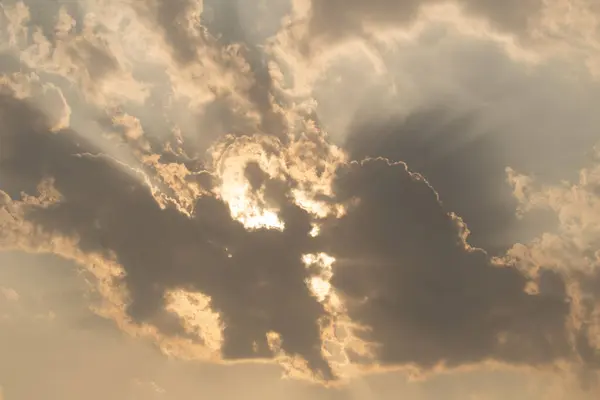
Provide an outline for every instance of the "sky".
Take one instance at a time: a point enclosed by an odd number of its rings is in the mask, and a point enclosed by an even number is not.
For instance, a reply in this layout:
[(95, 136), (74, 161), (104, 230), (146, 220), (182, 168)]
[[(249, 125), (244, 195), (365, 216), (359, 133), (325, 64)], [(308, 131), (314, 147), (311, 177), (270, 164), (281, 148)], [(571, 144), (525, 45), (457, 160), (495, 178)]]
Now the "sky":
[(369, 0), (0, 0), (0, 400), (152, 399), (481, 400), (507, 399), (592, 400), (600, 393), (600, 119), (600, 2), (596, 0)]

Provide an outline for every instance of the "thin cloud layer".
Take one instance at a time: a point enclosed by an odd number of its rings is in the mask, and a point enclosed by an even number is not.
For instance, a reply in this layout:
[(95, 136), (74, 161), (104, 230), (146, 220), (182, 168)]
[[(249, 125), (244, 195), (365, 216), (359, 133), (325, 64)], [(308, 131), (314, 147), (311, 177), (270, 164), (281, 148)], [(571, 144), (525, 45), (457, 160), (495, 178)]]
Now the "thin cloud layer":
[[(425, 178), (410, 169), (420, 159), (396, 152), (402, 142), (371, 142), (363, 132), (379, 126), (357, 120), (348, 139), (337, 148), (319, 124), (313, 88), (304, 88), (323, 68), (285, 65), (294, 56), (294, 44), (283, 40), (293, 27), (274, 14), (270, 33), (251, 31), (240, 22), (249, 18), (235, 2), (209, 5), (199, 1), (125, 2), (90, 0), (75, 9), (59, 8), (52, 17), (30, 11), (37, 6), (20, 2), (2, 7), (2, 76), (0, 80), (0, 133), (1, 249), (55, 254), (76, 262), (94, 276), (100, 300), (93, 309), (133, 336), (151, 337), (166, 354), (229, 363), (247, 361), (280, 363), (290, 375), (330, 382), (362, 371), (411, 367), (425, 372), (489, 362), (528, 367), (551, 367), (566, 362), (592, 374), (598, 366), (597, 294), (582, 276), (598, 276), (590, 265), (569, 272), (523, 255), (536, 254), (549, 263), (544, 240), (518, 246), (497, 258), (469, 244), (469, 229)], [(309, 33), (339, 38), (364, 29), (363, 23), (406, 25), (419, 17), (420, 2), (323, 2), (315, 0), (309, 3)], [(500, 33), (525, 37), (546, 8), (540, 2), (508, 3), (460, 2), (467, 18), (482, 18)], [(562, 213), (569, 201), (593, 196), (588, 172), (572, 197), (558, 189), (531, 190), (529, 179), (510, 173), (518, 199), (527, 209), (540, 204)], [(590, 224), (569, 212), (553, 242), (592, 257), (595, 243), (586, 241)], [(466, 131), (469, 120), (443, 125), (444, 130)], [(457, 177), (470, 168), (456, 161)], [(261, 40), (275, 35), (272, 46), (261, 47)], [(433, 112), (423, 118), (441, 120), (443, 112)], [(427, 129), (420, 121), (415, 129), (422, 133)], [(458, 142), (455, 134), (444, 139)]]
[[(317, 34), (323, 34), (330, 36), (361, 34), (373, 26), (382, 25), (396, 28), (408, 25), (416, 20), (423, 7), (442, 2), (435, 0), (414, 0), (398, 2), (391, 0), (378, 0), (366, 2), (360, 0), (342, 1), (311, 0), (311, 28)], [(470, 0), (462, 0), (455, 2), (468, 14), (484, 18), (493, 26), (503, 31), (519, 35), (526, 33), (532, 26), (532, 22), (539, 18), (545, 6), (543, 0), (511, 1), (502, 2)]]
[(599, 44), (596, 30), (599, 25), (597, 2), (586, 0), (533, 0), (517, 1), (459, 0), (448, 2), (436, 0), (413, 0), (400, 2), (389, 0), (360, 1), (301, 0), (296, 2), (296, 12), (301, 15), (306, 25), (304, 47), (315, 53), (320, 52), (320, 46), (343, 42), (357, 37), (367, 39), (382, 31), (393, 31), (408, 32), (423, 25), (424, 20), (440, 20), (452, 22), (458, 31), (469, 31), (478, 36), (502, 38), (504, 44), (522, 46), (526, 49), (535, 49), (538, 57), (552, 56), (564, 52), (576, 57), (583, 57), (584, 62), (597, 73), (598, 59), (596, 54)]

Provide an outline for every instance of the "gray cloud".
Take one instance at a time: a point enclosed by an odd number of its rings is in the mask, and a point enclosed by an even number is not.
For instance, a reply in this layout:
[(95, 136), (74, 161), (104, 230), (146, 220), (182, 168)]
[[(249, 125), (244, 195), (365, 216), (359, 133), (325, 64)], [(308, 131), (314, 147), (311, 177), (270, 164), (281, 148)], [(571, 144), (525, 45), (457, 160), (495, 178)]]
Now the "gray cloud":
[(19, 184), (5, 188), (14, 194), (31, 188), (26, 182), (34, 184), (44, 177), (53, 177), (55, 187), (65, 199), (49, 208), (29, 210), (28, 218), (51, 233), (79, 238), (81, 249), (90, 252), (113, 252), (126, 272), (125, 282), (132, 297), (128, 312), (136, 321), (160, 323), (166, 289), (189, 288), (211, 296), (214, 309), (222, 314), (225, 325), (224, 357), (229, 358), (262, 358), (272, 356), (266, 341), (266, 332), (275, 331), (281, 333), (284, 351), (307, 358), (311, 367), (329, 377), (331, 373), (320, 354), (319, 317), (324, 316), (323, 308), (310, 294), (304, 282), (308, 275), (300, 257), (312, 250), (309, 219), (305, 212), (281, 198), (282, 216), (288, 227), (283, 233), (265, 231), (247, 232), (240, 223), (232, 220), (224, 203), (211, 197), (200, 198), (195, 206), (196, 214), (192, 220), (171, 208), (162, 210), (145, 186), (104, 158), (76, 157), (77, 153), (94, 152), (90, 145), (79, 140), (75, 132), (69, 131), (52, 134), (45, 130), (43, 124), (30, 126), (28, 122), (44, 120), (41, 114), (5, 95), (2, 99), (2, 114), (7, 123), (2, 133), (3, 147), (12, 157), (3, 157), (1, 170)]
[[(311, 395), (315, 398), (328, 399), (322, 388), (310, 389), (298, 382), (280, 380), (276, 366), (269, 365), (219, 365), (190, 362), (166, 358), (145, 341), (123, 335), (116, 326), (103, 320), (88, 309), (90, 299), (84, 275), (77, 265), (54, 256), (16, 252), (1, 252), (0, 257), (0, 276), (3, 283), (23, 293), (7, 319), (0, 318), (0, 381), (5, 399), (20, 399), (42, 398), (50, 400), (81, 399), (99, 400), (109, 398), (117, 400), (184, 399), (200, 394), (211, 397), (232, 398), (240, 397), (274, 399), (285, 397), (298, 400)], [(0, 293), (0, 316), (4, 312)]]
[[(361, 36), (371, 24), (384, 28), (401, 28), (407, 26), (416, 19), (423, 6), (442, 3), (437, 0), (413, 0), (405, 1), (381, 0), (367, 1), (357, 0), (343, 1), (311, 0), (310, 29), (313, 35), (338, 39), (350, 36)], [(482, 17), (494, 27), (502, 31), (519, 35), (527, 34), (533, 20), (539, 16), (544, 8), (544, 1), (537, 0), (518, 1), (514, 0), (502, 2), (483, 0), (462, 0), (455, 2), (472, 16)]]
[[(79, 41), (72, 57), (93, 82), (88, 91), (99, 95), (83, 108), (74, 108), (71, 126), (56, 128), (48, 104), (4, 89), (0, 96), (0, 189), (13, 199), (3, 199), (3, 209), (16, 204), (23, 213), (17, 224), (32, 226), (32, 234), (77, 246), (76, 253), (114, 258), (125, 274), (111, 283), (127, 293), (126, 316), (140, 327), (151, 326), (162, 336), (206, 344), (206, 338), (189, 332), (182, 317), (169, 309), (168, 296), (172, 290), (199, 292), (210, 298), (210, 309), (218, 314), (223, 327), (222, 359), (231, 361), (281, 358), (268, 342), (268, 333), (278, 332), (284, 354), (306, 360), (309, 370), (327, 381), (337, 378), (333, 361), (324, 351), (323, 326), (345, 316), (364, 328), (355, 334), (372, 346), (374, 359), (351, 356), (362, 367), (458, 367), (492, 360), (519, 366), (550, 366), (561, 360), (596, 368), (595, 348), (588, 325), (572, 327), (575, 296), (568, 285), (574, 281), (550, 268), (539, 276), (524, 272), (522, 259), (495, 260), (485, 250), (470, 248), (467, 225), (474, 229), (473, 243), (502, 255), (508, 244), (497, 245), (496, 233), (512, 229), (516, 202), (507, 191), (491, 187), (505, 178), (508, 148), (498, 155), (497, 127), (479, 124), (482, 108), (468, 106), (496, 98), (497, 86), (483, 88), (483, 95), (454, 109), (441, 100), (432, 106), (429, 98), (402, 116), (381, 106), (382, 112), (362, 112), (377, 103), (359, 101), (340, 151), (312, 127), (313, 120), (295, 109), (296, 103), (284, 95), (266, 65), (272, 55), (265, 53), (259, 43), (274, 32), (256, 32), (240, 21), (251, 20), (239, 2), (211, 3), (211, 20), (199, 25), (200, 2), (183, 1), (158, 1), (156, 10), (138, 2), (137, 17), (159, 31), (169, 49), (153, 48), (165, 60), (135, 64), (111, 40)], [(393, 25), (413, 21), (421, 2), (323, 2), (314, 0), (311, 21), (315, 34), (338, 39), (362, 30), (364, 21)], [(234, 149), (240, 137), (248, 146), (242, 153), (240, 181), (267, 207), (276, 207), (284, 229), (248, 229), (232, 216), (231, 201), (218, 190), (226, 163), (235, 151), (213, 160), (203, 152)], [(540, 9), (539, 2), (503, 3), (461, 1), (468, 13), (487, 18), (498, 30), (523, 35)], [(338, 315), (317, 299), (307, 285), (314, 271), (303, 265), (302, 256), (321, 252), (335, 257), (331, 286), (346, 308)], [(321, 205), (347, 205), (345, 215), (316, 215), (295, 196), (300, 187), (328, 186), (327, 174), (335, 171), (334, 187), (321, 189), (310, 199)], [(150, 95), (135, 102), (127, 89), (114, 102), (106, 100), (127, 80), (111, 82), (111, 76), (122, 76), (142, 86), (148, 84)], [(42, 181), (50, 182), (61, 198), (49, 204), (35, 199)], [(286, 135), (293, 128), (302, 132), (301, 140), (291, 143)], [(345, 163), (346, 151), (351, 158), (386, 157)], [(468, 82), (482, 86), (487, 77), (478, 75)], [(535, 149), (537, 137), (522, 151), (525, 155)], [(306, 125), (287, 126), (290, 115)], [(279, 162), (285, 172), (269, 170)], [(93, 110), (90, 125), (83, 112)], [(519, 75), (514, 87), (528, 79)], [(124, 108), (115, 114), (113, 104)]]
[(336, 201), (345, 202), (357, 197), (359, 204), (349, 209), (347, 216), (323, 226), (323, 235), (314, 239), (309, 236), (311, 217), (287, 199), (288, 188), (268, 181), (255, 168), (248, 170), (255, 188), (265, 186), (271, 199), (279, 204), (286, 227), (283, 232), (263, 230), (249, 232), (231, 218), (225, 204), (211, 196), (198, 199), (192, 220), (172, 208), (161, 209), (147, 188), (107, 159), (74, 156), (94, 149), (69, 129), (53, 134), (44, 129), (43, 117), (30, 107), (5, 95), (2, 99), (3, 119), (8, 122), (1, 136), (10, 154), (2, 158), (2, 171), (9, 176), (18, 171), (17, 187), (8, 187), (13, 194), (28, 189), (43, 178), (50, 177), (62, 198), (58, 204), (28, 210), (25, 217), (50, 234), (78, 238), (83, 252), (113, 253), (126, 272), (124, 282), (132, 298), (127, 312), (136, 321), (154, 324), (166, 335), (183, 334), (183, 330), (173, 325), (175, 318), (165, 319), (165, 294), (168, 289), (185, 288), (211, 296), (213, 309), (221, 314), (225, 326), (223, 352), (224, 358), (243, 359), (272, 356), (265, 337), (270, 330), (280, 333), (284, 351), (306, 358), (310, 368), (331, 379), (332, 373), (322, 355), (318, 320), (327, 316), (322, 306), (311, 296), (304, 282), (309, 275), (301, 260), (303, 254), (326, 251), (337, 259), (333, 285), (348, 301), (349, 317), (373, 330), (363, 338), (382, 346), (376, 356), (391, 365), (415, 364), (428, 369), (441, 362), (454, 366), (490, 359), (527, 364), (543, 364), (572, 356), (564, 322), (570, 310), (563, 290), (534, 296), (525, 293), (526, 279), (511, 266), (493, 266), (484, 251), (466, 249), (461, 237), (464, 227), (442, 208), (433, 189), (422, 179), (410, 174), (403, 164), (390, 166), (383, 159), (341, 168), (336, 186)]
[[(274, 109), (273, 102), (284, 101), (273, 89), (273, 82), (267, 64), (269, 59), (262, 49), (265, 41), (275, 34), (279, 29), (280, 20), (289, 12), (289, 5), (281, 1), (277, 1), (272, 5), (275, 10), (269, 9), (256, 0), (251, 6), (248, 2), (241, 2), (237, 0), (227, 0), (223, 1), (205, 1), (203, 6), (211, 12), (205, 23), (207, 31), (225, 45), (241, 45), (243, 55), (251, 69), (254, 82), (248, 93), (250, 100), (255, 104), (261, 115), (261, 130), (266, 133), (278, 136), (284, 139), (287, 132), (286, 122), (283, 115)], [(273, 101), (270, 96), (276, 96)]]
[(446, 212), (437, 199), (437, 195), (422, 177), (410, 173), (402, 163), (391, 165), (382, 158), (352, 165), (342, 170), (337, 189), (342, 201), (357, 197), (358, 205), (323, 233), (330, 253), (337, 259), (333, 284), (348, 300), (349, 316), (369, 329), (363, 337), (377, 344), (377, 354), (385, 364), (415, 364), (429, 369), (440, 363), (452, 366), (472, 363), (492, 358), (513, 363), (544, 364), (569, 356), (570, 350), (565, 323), (570, 310), (563, 289), (548, 295), (530, 295), (525, 293), (526, 280), (513, 265), (494, 265), (483, 250), (468, 249), (463, 241), (464, 227), (461, 221)]
[[(505, 181), (505, 168), (509, 166), (532, 174), (546, 183), (575, 177), (583, 164), (583, 156), (597, 141), (597, 115), (590, 107), (598, 98), (598, 83), (581, 69), (558, 60), (534, 66), (526, 66), (520, 61), (512, 59), (495, 43), (485, 40), (463, 37), (452, 32), (446, 25), (430, 27), (412, 41), (399, 40), (392, 45), (381, 46), (379, 56), (387, 72), (378, 75), (369, 63), (353, 54), (341, 57), (327, 70), (328, 77), (315, 86), (315, 96), (319, 101), (318, 112), (322, 122), (335, 141), (347, 149), (353, 159), (382, 156), (392, 160), (406, 162), (413, 171), (423, 174), (440, 195), (445, 207), (461, 216), (471, 230), (470, 243), (498, 256), (517, 241), (529, 241), (544, 229), (552, 229), (557, 219), (541, 209), (529, 214), (523, 219), (517, 218), (515, 211), (517, 203)], [(569, 79), (570, 74), (578, 75), (578, 80)]]
[(502, 254), (510, 245), (499, 239), (503, 232), (508, 232), (519, 222), (515, 212), (517, 205), (508, 186), (503, 185), (505, 178), (505, 164), (498, 152), (496, 135), (476, 131), (478, 111), (462, 112), (434, 107), (430, 109), (418, 110), (406, 117), (385, 117), (367, 121), (353, 128), (348, 139), (347, 145), (354, 159), (379, 156), (406, 162), (412, 170), (421, 174), (436, 188), (447, 210), (451, 210), (463, 217), (471, 232), (470, 243), (494, 253)]
[[(509, 170), (509, 181), (513, 187), (515, 197), (519, 200), (520, 211), (526, 213), (539, 208), (547, 210), (555, 214), (559, 222), (557, 228), (545, 232), (527, 243), (514, 245), (507, 253), (507, 258), (520, 264), (523, 272), (540, 281), (540, 290), (544, 290), (544, 277), (548, 274), (560, 276), (567, 286), (574, 305), (573, 322), (580, 328), (575, 338), (575, 343), (583, 361), (593, 369), (597, 370), (600, 362), (598, 335), (600, 324), (598, 317), (598, 307), (600, 303), (598, 261), (598, 233), (594, 228), (599, 215), (598, 180), (597, 150), (587, 166), (580, 171), (578, 180), (566, 181), (561, 184), (544, 184), (527, 175), (520, 175), (513, 170)], [(590, 385), (595, 375), (586, 370), (582, 375), (583, 382)]]
[[(215, 365), (204, 363), (196, 363), (164, 358), (144, 342), (124, 335), (108, 324), (101, 326), (80, 323), (81, 321), (98, 320), (87, 308), (82, 300), (86, 295), (85, 285), (76, 265), (52, 256), (2, 252), (0, 256), (2, 282), (21, 293), (18, 317), (13, 314), (11, 320), (0, 320), (0, 346), (3, 356), (0, 360), (0, 382), (6, 399), (44, 398), (49, 400), (86, 398), (96, 400), (111, 398), (116, 400), (183, 399), (199, 395), (223, 398), (277, 399), (284, 398), (298, 400), (310, 398), (319, 400), (394, 399), (400, 393), (414, 399), (422, 400), (441, 397), (451, 400), (458, 400), (470, 396), (491, 394), (487, 398), (495, 400), (527, 394), (528, 398), (560, 400), (567, 396), (574, 399), (593, 399), (593, 393), (586, 398), (572, 385), (564, 385), (561, 378), (551, 374), (533, 374), (520, 371), (490, 371), (480, 370), (442, 374), (421, 382), (409, 382), (397, 373), (382, 374), (365, 378), (341, 388), (329, 389), (295, 381), (278, 379), (277, 367), (267, 365)], [(35, 314), (47, 314), (49, 310), (54, 311), (54, 319), (36, 318)]]
[[(272, 89), (272, 79), (268, 70), (266, 56), (259, 47), (266, 37), (257, 37), (254, 29), (248, 24), (255, 16), (242, 15), (254, 7), (258, 10), (258, 4), (252, 7), (230, 0), (225, 1), (200, 3), (188, 0), (160, 1), (155, 11), (157, 22), (164, 32), (165, 37), (177, 61), (183, 65), (200, 61), (207, 55), (199, 54), (199, 49), (208, 47), (215, 50), (211, 55), (222, 70), (230, 69), (232, 60), (228, 53), (232, 49), (236, 56), (240, 56), (247, 64), (250, 70), (248, 76), (252, 79), (252, 83), (245, 94), (250, 102), (255, 106), (260, 116), (259, 130), (265, 133), (277, 136), (284, 139), (287, 129), (283, 115), (274, 109), (271, 98), (274, 93)], [(223, 131), (243, 135), (250, 133), (247, 125), (238, 126), (231, 122), (240, 116), (234, 115), (227, 93), (218, 95), (213, 104), (204, 113), (215, 128), (224, 127)], [(209, 10), (210, 18), (203, 17), (205, 8)], [(200, 25), (202, 15), (204, 24)], [(284, 10), (280, 18), (285, 14)], [(276, 27), (272, 33), (276, 32)]]
[(204, 40), (199, 22), (197, 13), (201, 13), (201, 3), (188, 0), (162, 1), (157, 1), (157, 6), (155, 10), (155, 16), (159, 26), (163, 29), (166, 40), (171, 47), (177, 60), (183, 63), (188, 63), (194, 60), (198, 57), (197, 50), (198, 46), (203, 45)]

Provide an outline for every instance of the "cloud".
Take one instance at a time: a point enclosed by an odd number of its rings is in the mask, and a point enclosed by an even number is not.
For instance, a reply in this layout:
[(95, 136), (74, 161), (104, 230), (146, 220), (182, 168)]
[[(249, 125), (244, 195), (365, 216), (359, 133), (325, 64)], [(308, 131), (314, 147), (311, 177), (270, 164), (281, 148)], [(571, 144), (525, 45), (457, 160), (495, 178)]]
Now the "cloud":
[(598, 97), (598, 84), (585, 70), (558, 59), (535, 65), (511, 57), (495, 40), (470, 37), (445, 24), (433, 24), (414, 37), (375, 42), (372, 48), (379, 66), (360, 48), (348, 49), (333, 60), (315, 85), (313, 95), (318, 103), (316, 108), (320, 123), (333, 140), (349, 152), (352, 159), (382, 156), (395, 161), (405, 161), (411, 170), (422, 174), (438, 192), (445, 207), (463, 217), (472, 233), (469, 242), (496, 255), (501, 254), (518, 241), (528, 241), (537, 234), (536, 230), (554, 224), (553, 219), (542, 212), (529, 213), (525, 219), (517, 219), (514, 211), (517, 204), (505, 182), (505, 167), (509, 166), (534, 173), (546, 182), (571, 178), (581, 166), (581, 157), (597, 140), (597, 114), (589, 107)]
[(527, 281), (512, 265), (494, 265), (483, 250), (471, 249), (465, 241), (467, 232), (462, 221), (442, 208), (437, 195), (424, 179), (408, 172), (405, 165), (376, 160), (339, 167), (330, 201), (348, 206), (345, 216), (322, 221), (321, 234), (315, 238), (310, 235), (313, 216), (293, 202), (291, 190), (259, 169), (248, 170), (254, 190), (264, 187), (266, 199), (276, 206), (285, 230), (247, 230), (240, 222), (233, 220), (227, 203), (214, 196), (199, 196), (190, 218), (172, 205), (161, 206), (149, 186), (108, 158), (84, 156), (95, 152), (94, 148), (67, 129), (54, 134), (44, 127), (44, 118), (28, 105), (5, 95), (2, 109), (12, 131), (4, 130), (3, 139), (14, 158), (3, 158), (3, 171), (19, 171), (19, 186), (6, 188), (15, 194), (27, 190), (43, 178), (52, 178), (52, 187), (59, 195), (55, 201), (25, 204), (22, 218), (50, 237), (72, 238), (82, 252), (115, 259), (123, 270), (122, 282), (129, 296), (126, 313), (134, 322), (155, 326), (161, 335), (180, 337), (202, 343), (202, 336), (191, 337), (174, 313), (168, 311), (168, 292), (175, 290), (203, 293), (223, 325), (221, 354), (224, 359), (274, 358), (268, 335), (276, 331), (280, 347), (287, 355), (303, 357), (309, 368), (328, 380), (335, 376), (322, 352), (321, 323), (331, 317), (305, 284), (311, 275), (302, 262), (302, 255), (324, 251), (336, 259), (331, 284), (340, 296), (353, 323), (371, 332), (357, 336), (374, 346), (377, 361), (391, 365), (415, 365), (429, 370), (441, 363), (452, 367), (491, 359), (528, 365), (547, 364), (573, 356), (564, 323), (570, 310), (560, 286), (555, 293), (532, 295), (525, 292)]
[[(417, 17), (422, 7), (440, 2), (433, 0), (413, 0), (400, 3), (388, 0), (376, 0), (368, 3), (357, 0), (352, 0), (344, 3), (319, 0), (311, 0), (312, 22), (316, 31), (327, 31), (344, 33), (350, 30), (357, 30), (369, 24), (407, 25)], [(530, 27), (530, 21), (539, 17), (545, 7), (544, 1), (538, 0), (530, 0), (523, 2), (504, 2), (500, 4), (496, 2), (488, 1), (462, 0), (456, 2), (466, 13), (485, 18), (493, 27), (513, 33), (525, 33)]]
[[(509, 45), (499, 39), (508, 32), (523, 38), (545, 11), (536, 1), (517, 5), (461, 1), (468, 19), (485, 18), (494, 35), (453, 36), (439, 46), (431, 44), (444, 35), (424, 29), (405, 40), (376, 37), (360, 45), (376, 68), (375, 77), (363, 86), (355, 70), (341, 68), (349, 95), (328, 96), (335, 63), (344, 64), (343, 50), (333, 50), (313, 67), (285, 65), (293, 59), (292, 27), (275, 12), (269, 33), (231, 28), (251, 19), (237, 3), (212, 4), (210, 22), (203, 1), (121, 3), (91, 0), (82, 4), (81, 15), (60, 7), (53, 25), (21, 3), (2, 7), (5, 73), (0, 81), (0, 131), (1, 249), (55, 254), (74, 261), (92, 275), (101, 298), (93, 309), (133, 336), (152, 338), (166, 354), (225, 363), (270, 361), (282, 364), (289, 374), (328, 382), (367, 370), (413, 368), (427, 372), (491, 362), (524, 367), (594, 366), (595, 310), (583, 285), (584, 268), (567, 275), (557, 267), (538, 274), (526, 262), (524, 247), (515, 246), (501, 259), (471, 245), (467, 223), (455, 213), (465, 214), (486, 244), (494, 242), (492, 231), (512, 216), (515, 204), (501, 198), (485, 184), (504, 175), (506, 156), (489, 157), (499, 142), (472, 134), (499, 128), (488, 121), (510, 114), (514, 93), (529, 94), (531, 102), (542, 101), (533, 94), (548, 81), (557, 82), (556, 74), (526, 75)], [(344, 37), (364, 29), (358, 15), (377, 25), (419, 20), (421, 3), (349, 2), (335, 12), (331, 4), (313, 0), (309, 10), (311, 34)], [(439, 66), (417, 50), (423, 42), (432, 53), (481, 51), (462, 64), (457, 62), (431, 86), (415, 81), (415, 91), (397, 93), (383, 89), (400, 81), (392, 71), (404, 65), (421, 72), (418, 61)], [(522, 203), (569, 197), (565, 194), (531, 195), (530, 179), (511, 174)], [(507, 78), (498, 85), (464, 72), (471, 63)], [(336, 126), (336, 115), (317, 119), (328, 99), (350, 116)], [(410, 60), (396, 60), (384, 45), (403, 45), (412, 52)], [(515, 119), (512, 140), (534, 123)], [(572, 241), (581, 244), (590, 226), (585, 225)], [(571, 235), (574, 229), (570, 213), (562, 222)], [(444, 164), (427, 163), (432, 156), (447, 157)], [(331, 126), (341, 127), (333, 139), (324, 132)], [(512, 95), (497, 95), (509, 81)], [(406, 108), (392, 104), (404, 94)], [(260, 45), (268, 35), (275, 35), (270, 46)], [(505, 241), (493, 251), (503, 256)], [(528, 92), (517, 90), (534, 80)], [(454, 109), (446, 99), (462, 101)], [(564, 84), (574, 94), (580, 86)], [(421, 97), (408, 96), (425, 87)], [(544, 103), (560, 109), (565, 103)], [(499, 65), (484, 64), (489, 56)], [(467, 194), (468, 183), (478, 187)]]
[[(582, 45), (588, 46), (590, 51), (598, 42), (587, 34), (592, 26), (597, 26), (595, 3), (583, 0), (559, 1), (546, 2), (542, 0), (508, 1), (500, 3), (486, 0), (458, 0), (451, 2), (444, 2), (436, 0), (413, 0), (401, 2), (386, 0), (377, 0), (366, 2), (359, 0), (342, 1), (306, 0), (297, 6), (298, 11), (308, 19), (308, 33), (311, 38), (323, 38), (327, 41), (338, 41), (358, 36), (364, 37), (378, 30), (408, 30), (432, 15), (457, 20), (465, 17), (483, 22), (486, 28), (479, 33), (507, 35), (514, 38), (522, 44), (547, 46), (550, 41), (562, 48), (573, 44), (572, 40), (577, 37)], [(446, 15), (440, 15), (439, 10), (445, 11)], [(457, 9), (461, 16), (454, 13)]]
[(516, 202), (512, 198), (509, 188), (501, 185), (505, 178), (504, 168), (506, 160), (500, 152), (496, 135), (482, 131), (480, 121), (484, 118), (478, 110), (462, 110), (445, 105), (418, 108), (407, 116), (395, 115), (366, 118), (364, 122), (359, 121), (350, 129), (346, 146), (355, 159), (380, 156), (393, 160), (401, 160), (409, 165), (412, 170), (421, 174), (436, 188), (446, 209), (455, 212), (463, 218), (473, 234), (469, 238), (469, 242), (494, 253), (502, 253), (514, 242), (503, 236), (508, 232), (513, 232), (518, 221), (515, 214)]
[(132, 72), (126, 62), (122, 47), (116, 43), (113, 34), (94, 31), (97, 25), (93, 19), (89, 18), (80, 22), (79, 30), (75, 30), (76, 22), (65, 8), (60, 8), (53, 17), (57, 19), (52, 34), (48, 36), (44, 35), (42, 29), (35, 25), (29, 10), (22, 2), (2, 6), (2, 35), (4, 39), (3, 52), (10, 56), (18, 58), (22, 66), (26, 69), (59, 76), (76, 85), (87, 100), (106, 106), (125, 100), (136, 102), (143, 101), (147, 95), (147, 89), (132, 77)]
[[(77, 134), (67, 130), (55, 134), (43, 129), (43, 116), (25, 105), (5, 96), (3, 100), (3, 115), (8, 122), (2, 136), (5, 147), (14, 157), (3, 157), (3, 172), (19, 171), (18, 187), (5, 187), (12, 193), (27, 191), (43, 177), (52, 178), (53, 188), (59, 192), (61, 199), (57, 203), (25, 210), (26, 218), (52, 236), (73, 237), (84, 252), (104, 254), (108, 258), (112, 253), (125, 272), (124, 280), (131, 300), (127, 312), (135, 321), (156, 324), (162, 333), (183, 334), (180, 325), (164, 311), (166, 290), (171, 289), (184, 289), (201, 292), (210, 297), (212, 308), (221, 315), (224, 325), (223, 357), (235, 359), (265, 358), (271, 356), (266, 334), (271, 331), (277, 331), (282, 337), (282, 349), (290, 354), (303, 356), (314, 370), (320, 370), (326, 378), (332, 374), (320, 353), (320, 337), (318, 320), (325, 315), (323, 308), (310, 293), (304, 281), (309, 276), (301, 260), (302, 254), (311, 252), (310, 219), (306, 211), (290, 203), (285, 192), (276, 198), (286, 230), (282, 233), (262, 230), (247, 232), (239, 222), (232, 220), (226, 204), (215, 197), (200, 197), (195, 205), (195, 213), (191, 219), (173, 207), (160, 208), (148, 187), (108, 159), (76, 155), (95, 151), (90, 145), (77, 140)], [(31, 121), (40, 121), (38, 126), (22, 126)]]
[(598, 340), (600, 329), (600, 296), (598, 285), (600, 275), (598, 267), (598, 240), (597, 221), (600, 202), (598, 196), (598, 169), (597, 152), (595, 152), (589, 166), (581, 170), (578, 181), (559, 184), (538, 184), (534, 177), (524, 175), (508, 168), (508, 179), (514, 189), (515, 197), (520, 201), (520, 212), (526, 213), (539, 208), (550, 210), (555, 214), (559, 222), (558, 227), (554, 230), (543, 233), (529, 243), (515, 245), (508, 253), (508, 258), (515, 260), (526, 274), (537, 279), (540, 292), (547, 290), (545, 277), (549, 274), (557, 274), (565, 281), (570, 296), (573, 300), (572, 324), (579, 328), (578, 346), (581, 358), (596, 370), (600, 364), (600, 344)]
[(340, 293), (347, 305), (350, 318), (366, 330), (360, 336), (375, 347), (378, 361), (390, 365), (414, 365), (428, 369), (439, 365), (456, 366), (492, 359), (520, 364), (548, 364), (558, 359), (570, 357), (571, 350), (565, 324), (570, 309), (561, 290), (549, 295), (532, 295), (525, 292), (527, 281), (512, 264), (494, 264), (483, 250), (472, 248), (466, 242), (468, 231), (460, 218), (444, 210), (435, 192), (421, 176), (409, 172), (403, 163), (391, 164), (382, 158), (353, 164), (341, 170), (336, 192), (340, 201), (357, 200), (346, 215), (322, 232), (328, 251), (336, 260), (332, 284)]

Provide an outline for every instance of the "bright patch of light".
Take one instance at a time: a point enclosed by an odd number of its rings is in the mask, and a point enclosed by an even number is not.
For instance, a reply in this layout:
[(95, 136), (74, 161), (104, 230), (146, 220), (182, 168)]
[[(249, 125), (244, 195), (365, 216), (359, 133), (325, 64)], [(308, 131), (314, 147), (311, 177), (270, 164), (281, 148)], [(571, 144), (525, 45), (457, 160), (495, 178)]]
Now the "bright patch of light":
[(319, 301), (319, 302), (323, 302), (327, 298), (331, 291), (331, 285), (328, 281), (321, 277), (318, 276), (310, 278), (309, 282), (309, 286), (312, 292)]
[(222, 198), (226, 201), (229, 207), (232, 218), (242, 223), (246, 229), (252, 230), (261, 228), (283, 230), (285, 226), (275, 211), (259, 206), (258, 202), (251, 198), (249, 194), (249, 185), (227, 185), (222, 188), (221, 193)]
[(306, 254), (302, 256), (302, 260), (305, 265), (309, 266), (314, 264), (318, 264), (322, 266), (325, 270), (331, 271), (332, 266), (335, 261), (335, 258), (325, 253), (318, 253), (316, 254)]
[(319, 235), (320, 233), (320, 228), (318, 225), (314, 224), (313, 224), (311, 229), (309, 233), (309, 234), (311, 237), (315, 237)]
[(256, 162), (269, 177), (275, 176), (277, 169), (277, 160), (271, 160), (265, 153), (260, 143), (237, 141), (227, 147), (225, 143), (216, 146), (213, 151), (216, 163), (215, 167), (221, 182), (216, 191), (220, 198), (228, 204), (232, 218), (242, 223), (246, 229), (252, 230), (259, 229), (274, 229), (282, 231), (284, 227), (284, 222), (280, 220), (277, 209), (266, 205), (263, 191), (259, 189), (253, 189), (246, 176), (246, 168), (249, 162)]
[(331, 298), (334, 295), (330, 281), (333, 276), (332, 266), (336, 259), (324, 253), (319, 253), (317, 254), (306, 254), (302, 256), (302, 260), (307, 268), (311, 268), (317, 267), (317, 271), (314, 275), (307, 279), (307, 285), (311, 292), (320, 302), (324, 302)]
[(316, 200), (310, 198), (308, 193), (301, 190), (296, 189), (292, 191), (293, 197), (297, 205), (302, 208), (306, 211), (315, 216), (319, 218), (325, 218), (331, 213), (331, 209), (325, 204)]

